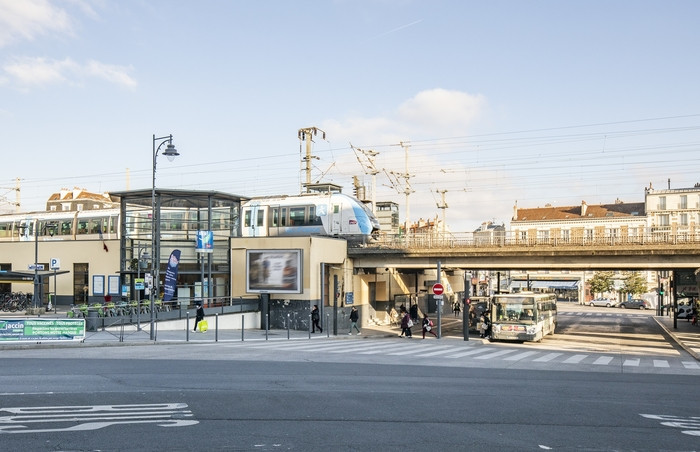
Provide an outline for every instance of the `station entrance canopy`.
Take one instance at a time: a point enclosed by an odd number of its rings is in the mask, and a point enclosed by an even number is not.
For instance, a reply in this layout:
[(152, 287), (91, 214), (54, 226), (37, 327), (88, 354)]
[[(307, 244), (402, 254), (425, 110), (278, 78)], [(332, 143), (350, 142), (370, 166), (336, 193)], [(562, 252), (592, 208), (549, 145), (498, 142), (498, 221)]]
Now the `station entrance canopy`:
[[(34, 271), (0, 271), (0, 283), (33, 283), (34, 279)], [(66, 269), (62, 271), (38, 271), (37, 274), (41, 283), (45, 277), (51, 277), (55, 275), (59, 275), (69, 273)]]

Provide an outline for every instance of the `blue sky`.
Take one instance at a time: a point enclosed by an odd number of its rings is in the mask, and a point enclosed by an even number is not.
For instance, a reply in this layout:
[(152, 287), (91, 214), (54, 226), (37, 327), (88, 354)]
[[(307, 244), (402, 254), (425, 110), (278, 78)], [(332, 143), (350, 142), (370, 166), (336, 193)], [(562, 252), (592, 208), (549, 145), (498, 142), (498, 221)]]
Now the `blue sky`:
[[(696, 1), (498, 1), (338, 0), (334, 1), (0, 0), (0, 147), (3, 158), (0, 196), (14, 202), (15, 179), (20, 178), (22, 211), (43, 209), (48, 196), (62, 188), (79, 187), (98, 192), (151, 188), (152, 137), (171, 134), (181, 155), (173, 162), (158, 158), (157, 187), (214, 190), (246, 196), (298, 193), (304, 178), (298, 129), (318, 126), (327, 137), (315, 136), (312, 179), (341, 184), (349, 193), (353, 175), (370, 187), (372, 179), (351, 146), (377, 152), (376, 200), (398, 201), (405, 220), (405, 174), (410, 174), (410, 219), (442, 217), (442, 191), (448, 208), (443, 212), (452, 231), (473, 230), (484, 221), (509, 222), (515, 204), (524, 207), (643, 201), (645, 187), (691, 187), (700, 180), (700, 63), (698, 59), (700, 3)], [(408, 172), (401, 142), (408, 145)]]

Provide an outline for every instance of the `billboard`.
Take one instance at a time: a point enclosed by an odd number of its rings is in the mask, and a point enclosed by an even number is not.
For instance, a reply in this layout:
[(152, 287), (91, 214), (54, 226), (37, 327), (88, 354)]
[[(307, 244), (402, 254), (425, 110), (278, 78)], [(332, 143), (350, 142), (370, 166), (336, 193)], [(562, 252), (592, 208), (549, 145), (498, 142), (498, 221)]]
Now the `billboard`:
[(302, 293), (302, 249), (280, 249), (276, 250), (246, 250), (246, 291), (252, 293)]

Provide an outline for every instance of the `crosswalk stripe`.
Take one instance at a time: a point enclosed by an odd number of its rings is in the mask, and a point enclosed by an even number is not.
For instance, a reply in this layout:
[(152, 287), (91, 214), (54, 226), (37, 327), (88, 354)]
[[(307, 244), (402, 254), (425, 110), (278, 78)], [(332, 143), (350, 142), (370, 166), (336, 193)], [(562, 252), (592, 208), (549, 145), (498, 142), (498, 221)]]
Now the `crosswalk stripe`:
[(669, 368), (670, 366), (667, 360), (653, 360), (653, 366), (656, 368)]
[(610, 363), (614, 358), (615, 357), (607, 356), (602, 356), (598, 358), (592, 363), (595, 365), (606, 365)]
[(450, 346), (441, 350), (436, 350), (431, 352), (425, 353), (416, 354), (417, 357), (427, 357), (440, 355), (452, 352), (458, 349), (459, 348), (455, 347)]
[(527, 351), (512, 356), (506, 357), (505, 356), (504, 360), (511, 361), (517, 361), (537, 353), (539, 352), (533, 351)]
[(541, 357), (537, 358), (532, 361), (536, 362), (547, 362), (563, 354), (561, 353), (549, 353)]
[(563, 361), (564, 364), (576, 364), (584, 360), (588, 355), (584, 355), (578, 354), (570, 357)]
[(390, 344), (392, 345), (379, 346), (372, 348), (374, 349), (358, 352), (358, 354), (367, 354), (367, 355), (383, 353), (383, 352), (396, 348), (396, 344)]
[(500, 356), (514, 352), (511, 350), (502, 350), (500, 351), (499, 351), (475, 357), (475, 359), (488, 359)]
[(638, 367), (640, 363), (640, 359), (636, 358), (632, 359), (627, 359), (623, 362), (623, 366), (625, 366)]
[(471, 355), (478, 354), (483, 352), (486, 350), (480, 349), (475, 349), (467, 351), (450, 355), (446, 355), (445, 357), (450, 358), (460, 358), (465, 357)]
[(687, 369), (700, 369), (700, 364), (697, 363), (699, 362), (682, 361), (683, 366)]

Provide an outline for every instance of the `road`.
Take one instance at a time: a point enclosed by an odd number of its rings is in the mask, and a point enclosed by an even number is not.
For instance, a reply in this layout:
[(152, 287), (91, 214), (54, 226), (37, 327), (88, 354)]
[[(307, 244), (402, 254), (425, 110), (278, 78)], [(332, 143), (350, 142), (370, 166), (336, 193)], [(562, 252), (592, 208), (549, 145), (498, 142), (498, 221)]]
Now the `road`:
[[(507, 449), (514, 450), (697, 450), (700, 446), (699, 369), (696, 361), (667, 344), (646, 313), (585, 308), (561, 313), (561, 333), (538, 344), (493, 343), (455, 339), (364, 339), (358, 336), (297, 341), (260, 341), (57, 349), (3, 350), (0, 403), (0, 428), (4, 450), (128, 450), (132, 451), (223, 450), (385, 451), (412, 450), (454, 451)], [(631, 324), (639, 326), (627, 333)], [(575, 335), (583, 339), (574, 344)]]

